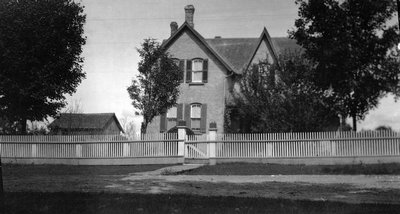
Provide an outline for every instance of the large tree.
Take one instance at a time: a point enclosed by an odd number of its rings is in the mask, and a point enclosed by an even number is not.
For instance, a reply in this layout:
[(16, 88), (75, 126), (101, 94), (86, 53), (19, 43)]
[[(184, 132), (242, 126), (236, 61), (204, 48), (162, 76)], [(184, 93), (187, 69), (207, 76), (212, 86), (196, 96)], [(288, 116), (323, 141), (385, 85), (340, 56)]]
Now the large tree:
[(181, 82), (183, 73), (175, 61), (171, 57), (169, 53), (154, 39), (145, 39), (140, 48), (137, 50), (141, 59), (138, 65), (138, 73), (137, 78), (132, 80), (132, 85), (127, 88), (129, 95), (132, 100), (132, 104), (143, 116), (143, 120), (141, 128), (141, 133), (146, 133), (147, 127), (152, 121), (156, 115), (160, 115), (175, 105), (179, 94), (179, 86)]
[(271, 64), (265, 61), (252, 65), (249, 69), (244, 72), (239, 81), (240, 89), (235, 93), (234, 106), (231, 117), (229, 121), (239, 120), (243, 125), (237, 130), (229, 130), (235, 132), (289, 132), (312, 131), (321, 131), (326, 129), (333, 125), (331, 129), (337, 127), (339, 121), (330, 96), (324, 91), (315, 86), (310, 80), (310, 71), (314, 66), (299, 53), (286, 53), (279, 58), (279, 63)]
[(78, 85), (85, 76), (82, 67), (83, 58), (79, 56), (86, 39), (83, 35), (83, 26), (85, 22), (85, 16), (81, 5), (72, 0), (1, 0), (0, 5), (0, 113), (9, 126), (16, 127), (20, 133), (26, 133), (26, 120), (41, 120), (50, 116), (55, 116), (60, 109), (66, 105), (65, 95), (74, 93)]
[(396, 11), (396, 5), (394, 0), (345, 0), (341, 1), (333, 0), (297, 0), (296, 2), (299, 6), (299, 17), (295, 22), (295, 29), (290, 32), (291, 37), (295, 39), (303, 47), (308, 58), (316, 63), (314, 79), (319, 86), (325, 89), (333, 89), (332, 94), (337, 98), (341, 114), (344, 118), (350, 116), (353, 120), (353, 130), (356, 130), (356, 123), (358, 119), (363, 119), (369, 110), (377, 106), (380, 97), (387, 92), (391, 92), (398, 84), (399, 67), (396, 59), (389, 56), (388, 52), (398, 41), (397, 26), (388, 26), (389, 20), (391, 20)]

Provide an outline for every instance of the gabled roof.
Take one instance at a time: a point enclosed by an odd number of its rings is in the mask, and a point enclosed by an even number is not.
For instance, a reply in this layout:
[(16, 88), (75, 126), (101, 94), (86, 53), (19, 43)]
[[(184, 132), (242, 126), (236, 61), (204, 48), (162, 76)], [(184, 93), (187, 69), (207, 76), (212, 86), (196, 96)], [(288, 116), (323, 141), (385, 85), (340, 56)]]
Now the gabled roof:
[(59, 118), (55, 119), (50, 125), (51, 128), (69, 129), (80, 130), (102, 130), (106, 128), (106, 126), (114, 120), (121, 131), (124, 132), (117, 118), (114, 113), (99, 113), (85, 114), (65, 113), (61, 113)]
[(257, 46), (253, 51), (253, 53), (249, 59), (248, 63), (244, 65), (244, 67), (246, 70), (252, 61), (263, 41), (267, 41), (267, 45), (269, 49), (271, 52), (272, 57), (276, 63), (278, 61), (278, 57), (279, 57), (276, 51), (272, 42), (272, 40), (268, 32), (265, 27), (264, 27), (263, 31), (260, 36), (257, 42)]
[(194, 29), (186, 22), (169, 38), (162, 43), (163, 48), (167, 48), (186, 30), (192, 33), (225, 67), (228, 71), (232, 71), (240, 74), (248, 67), (262, 42), (266, 40), (269, 48), (271, 51), (275, 61), (278, 57), (278, 56), (286, 51), (292, 51), (301, 50), (301, 46), (297, 45), (295, 40), (284, 37), (271, 38), (265, 27), (259, 38), (219, 38), (205, 39)]
[(170, 38), (164, 41), (162, 45), (163, 48), (167, 49), (185, 30), (187, 30), (192, 33), (195, 37), (196, 38), (209, 50), (224, 67), (230, 72), (234, 71), (232, 67), (227, 63), (225, 59), (221, 58), (221, 56), (217, 53), (215, 51), (206, 41), (200, 34), (185, 21), (182, 25), (174, 34), (170, 36)]
[(217, 53), (221, 56), (233, 67), (235, 72), (237, 73), (242, 71), (243, 67), (248, 61), (249, 57), (254, 51), (256, 47), (257, 38), (216, 38), (212, 39), (206, 39), (207, 43), (209, 43)]

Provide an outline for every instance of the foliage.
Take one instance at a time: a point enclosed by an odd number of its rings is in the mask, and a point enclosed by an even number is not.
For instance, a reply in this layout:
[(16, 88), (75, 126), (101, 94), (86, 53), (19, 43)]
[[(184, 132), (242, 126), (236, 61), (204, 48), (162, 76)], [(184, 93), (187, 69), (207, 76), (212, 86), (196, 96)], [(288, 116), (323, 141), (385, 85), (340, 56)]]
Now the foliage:
[(83, 6), (72, 0), (45, 0), (41, 1), (31, 0), (1, 0), (0, 5), (0, 113), (11, 126), (3, 128), (22, 133), (26, 132), (26, 120), (41, 120), (50, 116), (55, 116), (60, 109), (65, 106), (65, 94), (71, 94), (75, 92), (78, 85), (85, 76), (81, 65), (83, 59), (80, 55), (86, 40), (83, 36), (83, 26), (86, 17), (83, 13)]
[(124, 131), (124, 136), (130, 138), (132, 138), (136, 136), (136, 127), (132, 117), (131, 117), (128, 115), (124, 114), (123, 117), (119, 118), (119, 121)]
[(83, 109), (82, 105), (81, 100), (79, 100), (73, 99), (75, 100), (71, 100), (66, 107), (64, 111), (64, 113), (68, 113), (72, 114), (83, 113)]
[(379, 131), (393, 131), (391, 127), (390, 126), (386, 126), (383, 125), (379, 126), (374, 130)]
[(299, 6), (299, 17), (295, 22), (295, 29), (288, 33), (305, 49), (306, 56), (317, 64), (313, 78), (317, 85), (325, 89), (331, 88), (340, 108), (340, 112), (343, 117), (351, 116), (353, 120), (353, 129), (356, 130), (356, 119), (363, 119), (369, 110), (377, 106), (379, 98), (386, 92), (394, 92), (398, 83), (399, 66), (397, 60), (389, 56), (389, 49), (394, 47), (398, 40), (395, 26), (388, 27), (387, 24), (396, 11), (395, 0), (346, 0), (342, 1), (328, 0), (297, 0), (296, 2)]
[(138, 64), (139, 75), (132, 81), (132, 85), (127, 88), (128, 92), (132, 101), (132, 105), (137, 109), (138, 109), (143, 116), (143, 121), (141, 129), (142, 133), (146, 133), (147, 125), (152, 122), (154, 117), (163, 113), (169, 108), (175, 105), (179, 94), (179, 87), (181, 78), (183, 73), (180, 70), (178, 65), (172, 60), (170, 56), (156, 40), (148, 38), (144, 40), (140, 49), (137, 49), (141, 58), (140, 62)]
[(309, 72), (312, 68), (312, 64), (308, 61), (304, 59), (300, 53), (286, 53), (279, 58), (279, 63), (271, 64), (265, 61), (257, 65), (252, 65), (251, 68), (245, 71), (239, 82), (240, 90), (235, 93), (235, 108), (236, 114), (244, 125), (238, 130), (233, 130), (236, 132), (280, 132), (319, 131), (323, 130), (333, 122), (338, 122), (337, 114), (332, 108), (332, 100), (327, 96), (325, 91), (321, 90), (310, 81), (308, 76)]
[(48, 126), (48, 122), (40, 121), (30, 121), (28, 122), (27, 133), (30, 135), (47, 135), (49, 133)]

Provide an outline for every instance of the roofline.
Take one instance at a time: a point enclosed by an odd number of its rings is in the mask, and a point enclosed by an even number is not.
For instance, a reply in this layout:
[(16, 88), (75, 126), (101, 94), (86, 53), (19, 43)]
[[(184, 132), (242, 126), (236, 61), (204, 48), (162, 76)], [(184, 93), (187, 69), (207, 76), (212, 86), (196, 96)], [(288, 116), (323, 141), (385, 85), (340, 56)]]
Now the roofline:
[[(116, 117), (115, 113), (60, 113), (60, 115), (64, 114), (65, 115), (69, 115), (67, 114), (73, 115), (71, 114), (78, 115), (104, 115), (109, 114), (107, 115), (112, 115), (112, 116), (109, 121), (108, 120), (102, 128), (76, 128), (77, 130), (81, 129), (92, 130), (104, 130), (109, 123), (113, 118), (116, 122), (117, 126), (122, 132), (122, 133), (126, 133), (125, 132), (122, 127), (120, 123), (119, 122), (118, 118)], [(58, 119), (56, 119), (50, 123), (49, 126), (50, 128), (55, 126), (52, 124)]]
[(205, 40), (198, 32), (185, 21), (178, 29), (178, 30), (173, 34), (166, 40), (162, 43), (161, 47), (167, 49), (177, 37), (179, 35), (186, 29), (187, 29), (192, 33), (193, 33), (196, 38), (199, 39), (202, 44), (206, 47), (229, 72), (234, 72), (234, 69), (215, 51)]
[(273, 45), (272, 40), (265, 26), (259, 38), (259, 40), (255, 49), (248, 62), (246, 68), (245, 66), (246, 71), (249, 67), (253, 59), (257, 52), (263, 41), (263, 38), (266, 37), (267, 41), (267, 45), (268, 45), (272, 53), (272, 56), (274, 60), (279, 64), (278, 57), (277, 53)]
[(116, 113), (112, 113), (113, 115), (111, 119), (110, 117), (110, 120), (106, 122), (103, 128), (102, 128), (103, 130), (109, 125), (111, 120), (114, 119), (114, 122), (115, 120), (117, 127), (123, 132), (121, 133), (125, 133), (125, 132), (120, 124), (118, 119), (115, 114)]

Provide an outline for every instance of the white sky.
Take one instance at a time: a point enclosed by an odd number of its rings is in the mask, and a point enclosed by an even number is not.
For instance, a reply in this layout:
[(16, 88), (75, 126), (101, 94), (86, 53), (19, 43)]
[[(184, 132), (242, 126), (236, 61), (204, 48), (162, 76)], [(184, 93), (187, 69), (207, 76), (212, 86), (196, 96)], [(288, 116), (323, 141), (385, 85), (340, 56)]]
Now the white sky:
[[(115, 112), (118, 118), (126, 117), (135, 118), (139, 127), (139, 116), (134, 117), (134, 111), (126, 88), (130, 85), (132, 78), (137, 75), (137, 64), (139, 59), (136, 49), (145, 38), (155, 38), (161, 41), (168, 38), (170, 34), (170, 21), (176, 21), (180, 27), (184, 20), (184, 5), (193, 4), (195, 8), (194, 20), (195, 28), (204, 38), (211, 38), (215, 36), (230, 37), (259, 37), (264, 26), (266, 27), (272, 37), (287, 36), (287, 31), (294, 26), (294, 21), (297, 16), (297, 7), (292, 0), (166, 0), (81, 0), (87, 15), (87, 21), (85, 25), (85, 34), (88, 43), (83, 47), (83, 55), (85, 59), (83, 69), (88, 74), (86, 78), (77, 89), (77, 93), (67, 99), (71, 101), (79, 101), (85, 113)], [(365, 121), (359, 123), (359, 129), (372, 129), (380, 125), (388, 125), (395, 129), (400, 131), (400, 103), (394, 103), (393, 97), (386, 97), (382, 101), (378, 109), (370, 112)]]

